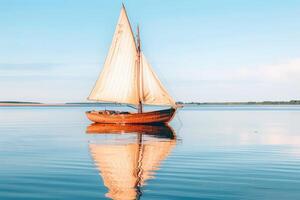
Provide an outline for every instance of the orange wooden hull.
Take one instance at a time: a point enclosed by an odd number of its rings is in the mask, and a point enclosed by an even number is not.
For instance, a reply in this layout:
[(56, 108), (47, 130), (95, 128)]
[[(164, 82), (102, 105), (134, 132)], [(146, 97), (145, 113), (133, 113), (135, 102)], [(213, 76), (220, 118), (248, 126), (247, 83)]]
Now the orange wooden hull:
[(108, 112), (110, 111), (90, 111), (86, 112), (88, 119), (94, 122), (98, 123), (119, 124), (150, 124), (167, 123), (173, 119), (176, 110), (173, 107), (169, 109), (140, 113), (124, 113), (120, 112), (120, 113), (114, 111)]

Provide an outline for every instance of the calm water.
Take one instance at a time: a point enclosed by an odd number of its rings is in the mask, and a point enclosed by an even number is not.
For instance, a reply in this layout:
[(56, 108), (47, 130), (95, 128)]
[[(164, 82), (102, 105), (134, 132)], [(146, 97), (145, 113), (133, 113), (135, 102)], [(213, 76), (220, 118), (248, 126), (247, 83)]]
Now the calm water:
[(107, 198), (122, 199), (231, 199), (300, 199), (300, 107), (294, 106), (237, 106), (233, 107), (211, 106), (195, 107), (181, 109), (171, 124), (172, 128), (166, 127), (107, 127), (91, 126), (83, 113), (90, 108), (83, 107), (47, 108), (0, 108), (0, 200), (13, 199), (103, 199)]

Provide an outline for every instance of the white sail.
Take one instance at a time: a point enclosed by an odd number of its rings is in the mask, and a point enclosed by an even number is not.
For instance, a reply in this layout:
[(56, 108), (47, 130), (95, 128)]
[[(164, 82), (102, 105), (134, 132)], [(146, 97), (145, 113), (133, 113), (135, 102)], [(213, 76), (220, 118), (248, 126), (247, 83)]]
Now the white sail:
[(135, 104), (139, 104), (139, 99), (137, 85), (137, 69), (136, 65), (137, 57), (137, 50), (133, 33), (124, 7), (122, 7), (121, 13), (118, 22), (113, 38), (113, 40), (106, 59), (104, 65), (103, 69), (88, 99), (89, 100), (124, 103)]
[(141, 92), (142, 96), (142, 101), (144, 104), (153, 105), (170, 105), (176, 107), (176, 104), (172, 97), (169, 95), (167, 91), (162, 84), (153, 70), (151, 66), (147, 61), (143, 53), (141, 53), (141, 64), (142, 82), (141, 80), (142, 88), (141, 86), (142, 90)]
[[(141, 100), (143, 104), (153, 105), (169, 105), (176, 107), (175, 102), (161, 83), (143, 54), (137, 48), (132, 30), (124, 6), (123, 6), (114, 35), (112, 43), (105, 61), (103, 69), (88, 99), (89, 100), (123, 103), (133, 104), (138, 105)], [(140, 62), (137, 61), (140, 53)]]

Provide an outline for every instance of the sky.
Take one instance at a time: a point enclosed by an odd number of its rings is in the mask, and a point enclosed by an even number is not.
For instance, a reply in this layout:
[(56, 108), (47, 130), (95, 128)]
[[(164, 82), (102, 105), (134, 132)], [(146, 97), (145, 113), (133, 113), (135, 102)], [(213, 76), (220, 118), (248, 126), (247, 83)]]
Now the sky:
[[(300, 99), (300, 0), (254, 0), (248, 1), (244, 0), (153, 0), (149, 1), (141, 0), (123, 0), (134, 31), (139, 23), (143, 50), (149, 61), (161, 80), (175, 100), (189, 102), (193, 101), (204, 102), (282, 100)], [(110, 44), (120, 11), (122, 1), (76, 0), (0, 0), (0, 101), (14, 100), (18, 101), (61, 102), (72, 102), (85, 101), (91, 90), (101, 70)]]

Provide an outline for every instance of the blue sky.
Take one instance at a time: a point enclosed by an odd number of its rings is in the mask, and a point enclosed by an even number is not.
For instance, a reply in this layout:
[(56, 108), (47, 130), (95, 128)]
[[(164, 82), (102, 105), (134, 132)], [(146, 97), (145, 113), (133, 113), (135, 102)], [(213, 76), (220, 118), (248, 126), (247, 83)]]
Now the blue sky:
[[(139, 1), (129, 0), (124, 2), (134, 30), (138, 22), (141, 28), (141, 36), (143, 49), (151, 64), (176, 100), (191, 101), (248, 101), (300, 99), (300, 1), (292, 0), (281, 1), (243, 0), (190, 0), (186, 1), (174, 0), (167, 0)], [(18, 100), (52, 102), (85, 101), (100, 71), (110, 44), (121, 6), (121, 1), (73, 0), (0, 0), (0, 100)]]

